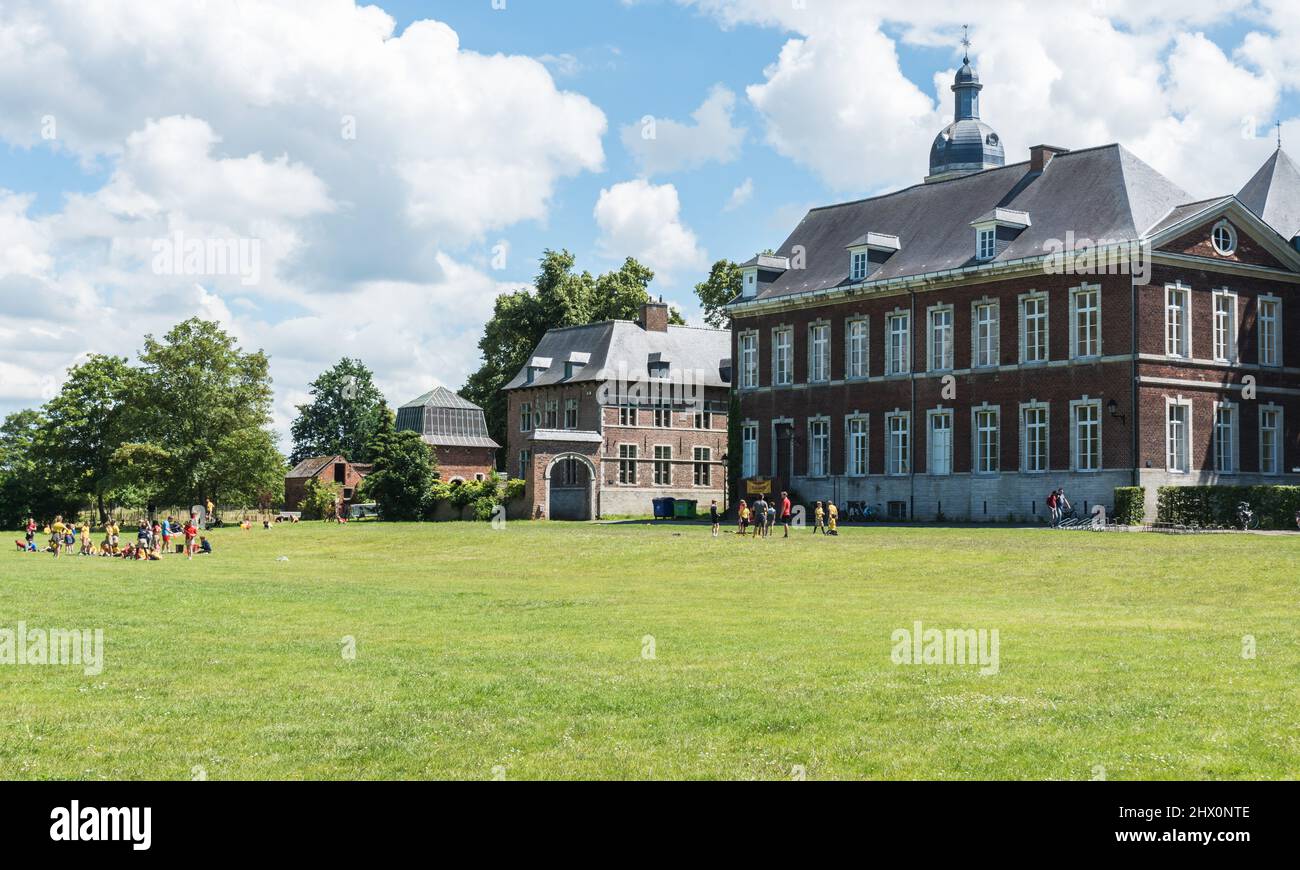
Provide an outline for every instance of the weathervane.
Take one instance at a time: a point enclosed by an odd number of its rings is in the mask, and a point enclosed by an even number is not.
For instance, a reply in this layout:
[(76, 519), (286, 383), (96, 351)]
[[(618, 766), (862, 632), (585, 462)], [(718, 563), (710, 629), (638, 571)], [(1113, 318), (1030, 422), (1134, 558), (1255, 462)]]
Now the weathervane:
[(1280, 151), (1282, 148), (1282, 124), (1280, 120), (1276, 121), (1277, 135), (1277, 149)]
[(961, 42), (964, 49), (964, 57), (963, 59), (965, 63), (969, 63), (969, 48), (971, 44), (968, 35), (968, 25), (963, 25), (963, 36)]

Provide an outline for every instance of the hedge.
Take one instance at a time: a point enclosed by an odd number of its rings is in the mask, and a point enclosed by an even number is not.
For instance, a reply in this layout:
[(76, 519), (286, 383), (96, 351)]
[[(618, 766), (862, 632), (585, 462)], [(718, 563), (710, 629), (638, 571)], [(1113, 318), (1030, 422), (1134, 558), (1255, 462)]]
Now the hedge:
[(1263, 485), (1251, 486), (1217, 486), (1160, 487), (1157, 492), (1157, 518), (1160, 523), (1195, 524), (1206, 526), (1236, 527), (1237, 523), (1237, 505), (1241, 502), (1248, 502), (1260, 520), (1261, 528), (1295, 530), (1296, 526), (1296, 514), (1300, 509), (1300, 486)]
[(1123, 525), (1141, 525), (1144, 519), (1145, 511), (1144, 505), (1145, 497), (1145, 488), (1138, 486), (1129, 486), (1114, 488), (1114, 508), (1112, 520), (1116, 523)]

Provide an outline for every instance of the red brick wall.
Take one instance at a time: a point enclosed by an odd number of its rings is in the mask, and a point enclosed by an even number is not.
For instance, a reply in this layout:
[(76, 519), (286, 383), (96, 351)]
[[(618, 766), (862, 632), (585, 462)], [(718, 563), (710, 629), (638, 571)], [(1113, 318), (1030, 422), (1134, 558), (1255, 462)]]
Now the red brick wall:
[(1219, 222), (1217, 217), (1163, 246), (1160, 250), (1182, 253), (1214, 260), (1266, 266), (1273, 268), (1284, 268), (1273, 255), (1266, 250), (1242, 228), (1234, 224), (1237, 234), (1237, 246), (1233, 254), (1226, 256), (1219, 254), (1213, 245), (1211, 235), (1214, 225)]
[(476, 475), (489, 476), (495, 467), (495, 449), (484, 447), (441, 446), (435, 448), (439, 472), (442, 480), (449, 481), (456, 478), (468, 481), (476, 480)]

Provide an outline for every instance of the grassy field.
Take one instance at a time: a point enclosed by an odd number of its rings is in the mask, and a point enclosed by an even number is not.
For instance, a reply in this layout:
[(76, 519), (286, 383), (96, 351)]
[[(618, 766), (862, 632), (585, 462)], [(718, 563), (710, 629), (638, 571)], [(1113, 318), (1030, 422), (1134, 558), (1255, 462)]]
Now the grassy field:
[[(485, 524), (353, 525), (217, 531), (214, 556), (149, 563), (7, 554), (0, 558), (0, 627), (103, 628), (106, 648), (102, 673), (88, 677), (80, 667), (0, 666), (0, 778), (367, 778), (790, 778), (802, 769), (808, 778), (1293, 778), (1300, 769), (1300, 536), (1103, 534), (991, 528), (850, 528), (835, 540), (804, 531), (790, 540), (710, 539), (707, 527), (518, 523), (498, 532)], [(927, 627), (999, 630), (999, 673), (981, 676), (977, 665), (894, 665), (891, 634), (920, 620)], [(1242, 657), (1245, 635), (1255, 638), (1256, 657)]]

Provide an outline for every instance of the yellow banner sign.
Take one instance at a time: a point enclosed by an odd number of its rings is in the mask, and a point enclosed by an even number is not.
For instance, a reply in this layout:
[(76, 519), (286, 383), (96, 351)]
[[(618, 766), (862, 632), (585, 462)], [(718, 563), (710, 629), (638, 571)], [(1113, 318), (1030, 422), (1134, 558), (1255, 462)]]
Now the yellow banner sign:
[(772, 483), (771, 479), (756, 478), (750, 479), (746, 482), (746, 490), (748, 495), (769, 495), (772, 491)]

